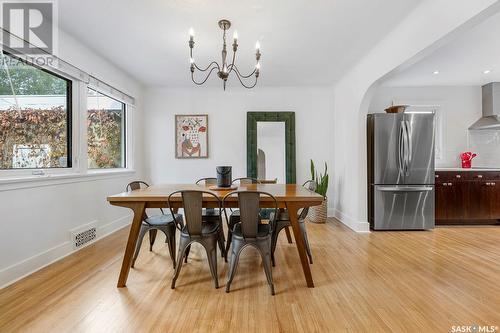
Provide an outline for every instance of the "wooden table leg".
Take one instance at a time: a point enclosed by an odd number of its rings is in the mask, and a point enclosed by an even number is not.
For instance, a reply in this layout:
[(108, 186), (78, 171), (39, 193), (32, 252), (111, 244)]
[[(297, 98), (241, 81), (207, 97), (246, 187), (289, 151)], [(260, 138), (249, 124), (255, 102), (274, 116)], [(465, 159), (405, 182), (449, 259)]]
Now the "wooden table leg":
[(293, 202), (286, 202), (286, 204), (289, 216), (294, 234), (295, 241), (299, 255), (301, 261), (302, 267), (306, 281), (309, 288), (313, 288), (314, 284), (310, 268), (306, 250), (305, 243), (304, 239), (302, 235), (298, 220), (297, 212), (300, 207)]
[(134, 213), (133, 221), (131, 225), (128, 239), (122, 264), (117, 286), (119, 288), (125, 287), (131, 265), (131, 263), (137, 240), (140, 229), (145, 208), (145, 202), (133, 202), (128, 207), (132, 209)]

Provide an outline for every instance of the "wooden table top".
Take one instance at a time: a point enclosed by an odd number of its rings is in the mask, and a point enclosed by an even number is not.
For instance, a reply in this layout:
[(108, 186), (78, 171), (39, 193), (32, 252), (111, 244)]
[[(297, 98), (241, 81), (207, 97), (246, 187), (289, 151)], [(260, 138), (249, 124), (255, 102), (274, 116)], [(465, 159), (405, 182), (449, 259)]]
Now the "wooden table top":
[[(166, 201), (170, 193), (181, 190), (203, 190), (213, 193), (221, 199), (231, 191), (216, 191), (210, 190), (203, 185), (187, 184), (162, 184), (158, 185), (153, 185), (147, 188), (137, 190), (129, 192), (124, 192), (110, 196), (106, 199), (110, 202), (151, 201)], [(319, 203), (323, 201), (323, 196), (309, 190), (298, 184), (250, 184), (238, 186), (238, 190), (256, 190), (270, 193), (279, 201), (298, 201), (317, 202)], [(205, 199), (209, 200), (216, 200), (208, 194)], [(233, 200), (237, 200), (236, 195)], [(267, 200), (264, 196), (262, 200)], [(176, 198), (172, 197), (173, 201)]]

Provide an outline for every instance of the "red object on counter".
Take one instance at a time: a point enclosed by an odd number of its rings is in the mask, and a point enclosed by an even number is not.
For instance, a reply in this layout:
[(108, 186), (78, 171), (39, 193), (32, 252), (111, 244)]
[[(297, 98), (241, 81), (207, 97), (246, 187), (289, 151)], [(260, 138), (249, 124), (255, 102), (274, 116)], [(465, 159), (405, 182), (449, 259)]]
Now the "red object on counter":
[(472, 159), (477, 156), (477, 154), (470, 152), (465, 152), (460, 155), (462, 163), (462, 168), (471, 168), (472, 164)]

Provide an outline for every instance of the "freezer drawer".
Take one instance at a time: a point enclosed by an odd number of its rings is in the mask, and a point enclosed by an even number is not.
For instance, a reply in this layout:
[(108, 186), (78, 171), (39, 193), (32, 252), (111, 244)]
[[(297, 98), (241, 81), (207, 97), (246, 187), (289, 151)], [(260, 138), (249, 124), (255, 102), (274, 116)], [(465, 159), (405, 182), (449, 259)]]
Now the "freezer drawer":
[(430, 229), (434, 228), (435, 222), (435, 212), (434, 185), (376, 185), (372, 186), (374, 201), (374, 230), (400, 230), (423, 229)]

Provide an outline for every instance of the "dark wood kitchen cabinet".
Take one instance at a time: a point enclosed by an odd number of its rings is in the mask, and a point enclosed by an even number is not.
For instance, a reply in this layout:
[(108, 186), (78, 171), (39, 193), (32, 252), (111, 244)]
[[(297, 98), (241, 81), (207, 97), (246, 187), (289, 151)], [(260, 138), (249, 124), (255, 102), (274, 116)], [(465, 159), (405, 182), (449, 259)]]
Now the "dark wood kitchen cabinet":
[(483, 172), (473, 171), (464, 171), (460, 172), (450, 171), (436, 171), (436, 193), (435, 198), (436, 202), (436, 224), (497, 224), (500, 219), (500, 171), (487, 171)]

